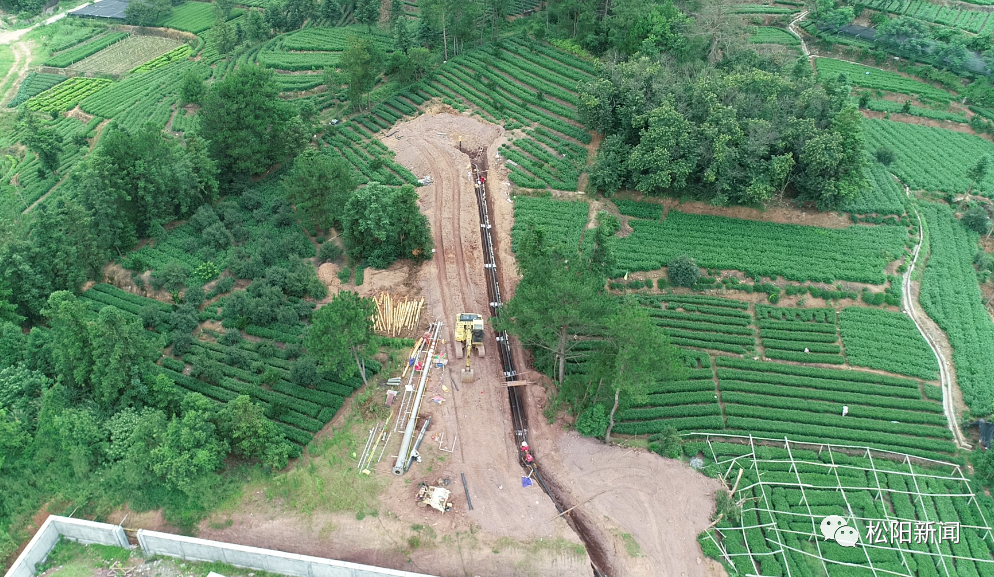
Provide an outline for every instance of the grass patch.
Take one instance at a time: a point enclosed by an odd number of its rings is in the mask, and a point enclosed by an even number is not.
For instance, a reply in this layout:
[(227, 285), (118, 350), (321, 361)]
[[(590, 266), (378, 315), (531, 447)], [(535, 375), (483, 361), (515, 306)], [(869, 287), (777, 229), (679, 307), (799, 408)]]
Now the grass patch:
[(641, 547), (630, 533), (622, 533), (621, 537), (624, 543), (627, 554), (631, 557), (641, 557), (642, 555)]

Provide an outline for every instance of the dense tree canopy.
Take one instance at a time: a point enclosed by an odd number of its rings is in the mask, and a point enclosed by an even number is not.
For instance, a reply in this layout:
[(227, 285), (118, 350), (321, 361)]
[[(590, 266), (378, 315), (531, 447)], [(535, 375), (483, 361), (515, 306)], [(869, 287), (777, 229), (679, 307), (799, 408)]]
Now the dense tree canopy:
[(256, 66), (242, 66), (212, 86), (203, 99), (203, 107), (200, 113), (200, 134), (209, 140), (210, 156), (216, 160), (222, 177), (229, 179), (244, 175), (257, 175), (265, 172), (274, 164), (283, 162), (298, 153), (306, 143), (308, 138), (296, 106), (278, 98), (280, 90), (275, 83), (272, 70)]
[(396, 188), (374, 183), (355, 192), (347, 203), (343, 218), (343, 236), (349, 256), (355, 261), (363, 261), (374, 267), (384, 268), (398, 258), (408, 258), (418, 261), (426, 260), (431, 257), (433, 243), (427, 219), (421, 212), (417, 204), (418, 196), (414, 186), (406, 185)]
[(716, 204), (764, 204), (792, 187), (798, 198), (828, 209), (855, 195), (864, 183), (861, 127), (855, 106), (848, 103), (849, 86), (821, 86), (805, 75), (788, 73), (770, 62), (756, 58), (705, 70), (688, 78), (676, 67), (642, 58), (607, 66), (603, 76), (582, 86), (580, 112), (588, 127), (612, 135), (591, 171), (591, 185), (608, 194), (625, 185), (645, 193), (690, 193)]
[(148, 237), (155, 226), (191, 214), (202, 204), (215, 199), (218, 192), (215, 162), (207, 157), (204, 142), (197, 137), (189, 137), (185, 142), (166, 136), (158, 129), (150, 125), (134, 132), (121, 129), (105, 132), (97, 150), (86, 159), (74, 173), (74, 193), (80, 204), (92, 213), (101, 249), (126, 250), (135, 245), (140, 238)]
[(357, 186), (354, 170), (343, 158), (336, 158), (311, 148), (298, 155), (289, 174), (283, 179), (283, 186), (288, 199), (295, 204), (297, 208), (321, 227), (328, 228), (342, 222), (346, 204)]

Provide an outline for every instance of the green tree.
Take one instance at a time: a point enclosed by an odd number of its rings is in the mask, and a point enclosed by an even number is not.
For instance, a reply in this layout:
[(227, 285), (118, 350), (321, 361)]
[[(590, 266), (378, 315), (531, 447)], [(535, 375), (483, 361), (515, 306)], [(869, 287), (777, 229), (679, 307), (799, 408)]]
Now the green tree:
[(366, 104), (369, 108), (368, 95), (375, 85), (377, 79), (382, 71), (383, 55), (371, 37), (364, 37), (353, 35), (349, 38), (347, 48), (340, 56), (339, 65), (348, 88), (348, 99), (356, 109), (362, 110), (363, 98), (367, 97)]
[(153, 363), (161, 355), (160, 344), (149, 337), (150, 333), (143, 328), (139, 320), (116, 308), (107, 306), (100, 311), (97, 320), (90, 326), (90, 337), (93, 365), (90, 377), (94, 398), (102, 408), (108, 409), (119, 404), (130, 404), (142, 400), (140, 394), (145, 387), (142, 383), (154, 381), (155, 376)]
[(273, 77), (273, 71), (256, 66), (242, 66), (214, 84), (204, 97), (200, 118), (200, 132), (208, 141), (210, 154), (217, 161), (221, 174), (230, 179), (238, 175), (255, 175), (263, 173), (273, 165), (297, 154), (306, 144), (308, 137), (294, 105), (279, 98), (279, 89)]
[(613, 404), (608, 416), (608, 426), (605, 432), (605, 442), (610, 443), (612, 430), (615, 423), (615, 415), (623, 399), (636, 402), (644, 401), (650, 384), (682, 379), (684, 372), (678, 360), (678, 351), (668, 341), (665, 335), (654, 322), (643, 307), (633, 301), (625, 303), (607, 325), (608, 337), (595, 356), (593, 373), (600, 378), (613, 394)]
[(967, 210), (963, 215), (961, 219), (962, 224), (971, 230), (983, 235), (988, 233), (991, 229), (991, 220), (986, 210), (982, 207), (978, 205), (974, 205)]
[(376, 311), (376, 306), (372, 299), (361, 297), (353, 291), (340, 291), (330, 302), (315, 311), (305, 334), (304, 344), (309, 354), (332, 370), (344, 371), (347, 375), (355, 372), (348, 368), (353, 361), (364, 383), (367, 383), (366, 371), (363, 356), (374, 340), (373, 317)]
[(384, 268), (399, 258), (409, 258), (418, 261), (430, 259), (433, 243), (427, 218), (420, 212), (417, 204), (418, 196), (413, 186), (407, 185), (397, 188), (388, 187), (374, 182), (356, 191), (348, 201), (342, 219), (343, 237), (349, 257), (356, 262), (363, 261), (376, 268)]
[(341, 158), (334, 158), (313, 148), (308, 148), (295, 159), (291, 173), (281, 181), (286, 195), (297, 208), (322, 228), (329, 228), (340, 223), (347, 203), (358, 185), (353, 167)]
[(667, 275), (670, 282), (676, 286), (689, 287), (693, 287), (697, 282), (701, 275), (700, 269), (694, 259), (686, 255), (681, 255), (671, 260), (667, 265)]
[(966, 177), (970, 180), (971, 184), (966, 194), (969, 195), (972, 191), (976, 183), (984, 179), (988, 172), (991, 160), (989, 155), (985, 154), (978, 158), (976, 162), (967, 170)]
[(214, 0), (214, 10), (215, 20), (228, 20), (235, 3), (234, 0)]
[(693, 125), (679, 112), (668, 101), (649, 113), (647, 127), (643, 132), (640, 141), (632, 150), (628, 163), (636, 190), (646, 193), (672, 189), (679, 190), (685, 187), (688, 179), (694, 172), (700, 152)]
[(43, 312), (50, 320), (52, 343), (52, 354), (55, 367), (55, 374), (62, 379), (62, 383), (71, 389), (83, 390), (88, 384), (93, 365), (91, 333), (87, 324), (85, 308), (73, 294), (65, 291), (56, 291), (49, 296), (47, 308)]
[(52, 288), (59, 290), (78, 291), (87, 280), (98, 277), (100, 270), (107, 261), (107, 251), (100, 246), (100, 240), (90, 213), (78, 203), (68, 199), (59, 198), (53, 202), (39, 205), (36, 210), (36, 220), (32, 238), (32, 258), (37, 269), (50, 280)]
[(371, 32), (372, 26), (380, 21), (381, 4), (381, 0), (356, 0), (353, 15), (356, 22), (367, 26), (367, 32)]
[(126, 23), (139, 26), (154, 26), (162, 19), (169, 15), (172, 9), (171, 4), (169, 0), (134, 0), (133, 2), (129, 2), (125, 10), (126, 19)]
[(9, 418), (23, 422), (26, 432), (33, 433), (38, 413), (41, 406), (41, 399), (43, 392), (51, 386), (51, 381), (42, 373), (30, 369), (23, 365), (9, 366), (0, 370), (0, 408), (7, 409)]
[(320, 7), (320, 11), (321, 17), (333, 25), (340, 21), (343, 15), (342, 6), (338, 0), (323, 0)]
[(388, 18), (388, 22), (391, 26), (395, 25), (397, 21), (404, 17), (404, 4), (403, 0), (390, 0), (390, 4)]
[(44, 127), (39, 127), (37, 130), (27, 136), (25, 143), (31, 151), (36, 153), (42, 169), (47, 173), (56, 174), (60, 163), (59, 159), (64, 149), (64, 140), (62, 136), (52, 128)]
[(17, 313), (17, 305), (13, 302), (12, 295), (12, 291), (7, 287), (2, 278), (0, 278), (0, 323), (5, 323), (20, 324), (26, 319)]
[(188, 393), (182, 401), (182, 416), (171, 419), (166, 428), (157, 438), (158, 445), (149, 454), (151, 469), (164, 483), (167, 487), (181, 491), (191, 498), (202, 497), (201, 493), (214, 487), (217, 482), (216, 472), (221, 468), (229, 450), (227, 442), (219, 436), (217, 426), (218, 412), (213, 402), (198, 393)]
[(414, 37), (408, 25), (408, 21), (406, 16), (399, 16), (394, 22), (394, 37), (396, 49), (407, 55), (414, 42)]
[(493, 322), (498, 330), (506, 330), (528, 347), (543, 349), (553, 354), (558, 382), (562, 384), (566, 375), (566, 364), (588, 356), (587, 335), (595, 334), (604, 328), (602, 323), (612, 310), (613, 302), (603, 289), (603, 277), (586, 269), (578, 256), (571, 257), (572, 266), (568, 266), (555, 256), (539, 256), (526, 267), (513, 297), (506, 303), (501, 315)]
[(619, 135), (611, 135), (604, 139), (598, 150), (594, 163), (589, 172), (588, 182), (591, 192), (599, 192), (609, 198), (620, 189), (625, 186), (627, 174), (626, 164), (632, 150)]
[(599, 438), (605, 435), (608, 425), (608, 418), (606, 410), (603, 404), (596, 404), (586, 409), (578, 415), (576, 422), (576, 429), (582, 436)]
[(106, 433), (100, 425), (100, 421), (93, 410), (86, 408), (68, 408), (54, 417), (53, 422), (57, 432), (61, 453), (68, 460), (77, 479), (85, 479), (89, 473), (101, 464), (106, 448)]
[(218, 19), (210, 29), (209, 41), (210, 46), (222, 56), (226, 56), (234, 49), (238, 42), (237, 35), (233, 26), (224, 19)]
[(245, 395), (240, 395), (225, 405), (221, 419), (221, 435), (229, 441), (233, 454), (246, 459), (258, 459), (271, 470), (279, 470), (285, 468), (289, 457), (290, 447), (277, 426), (266, 418), (264, 408)]
[(131, 248), (139, 239), (149, 236), (154, 227), (190, 214), (201, 205), (217, 197), (216, 164), (206, 156), (204, 143), (196, 136), (187, 137), (185, 148), (180, 140), (164, 135), (158, 127), (149, 125), (134, 132), (108, 127), (97, 148), (75, 171), (73, 192), (76, 199), (94, 218), (94, 227), (100, 240), (99, 248), (121, 251)]

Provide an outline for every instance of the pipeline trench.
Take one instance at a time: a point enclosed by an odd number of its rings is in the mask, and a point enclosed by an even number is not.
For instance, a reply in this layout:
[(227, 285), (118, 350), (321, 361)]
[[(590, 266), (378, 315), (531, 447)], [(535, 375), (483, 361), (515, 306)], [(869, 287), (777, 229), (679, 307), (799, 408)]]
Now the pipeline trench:
[[(468, 154), (471, 162), (470, 178), (473, 184), (477, 199), (489, 307), (491, 317), (499, 318), (503, 304), (500, 288), (498, 263), (494, 247), (490, 214), (493, 209), (492, 200), (486, 192), (485, 180), (480, 178), (488, 172), (488, 160), (485, 150), (480, 149)], [(608, 577), (608, 557), (603, 545), (593, 536), (597, 533), (591, 528), (589, 520), (569, 503), (564, 492), (552, 478), (543, 478), (532, 446), (533, 463), (526, 462), (524, 451), (518, 451), (519, 463), (536, 481), (553, 502), (556, 508), (585, 545), (595, 577)], [(495, 331), (498, 353), (506, 386), (512, 419), (512, 424), (516, 447), (528, 441), (528, 427), (526, 405), (526, 391), (524, 387), (511, 384), (519, 380), (507, 331)]]

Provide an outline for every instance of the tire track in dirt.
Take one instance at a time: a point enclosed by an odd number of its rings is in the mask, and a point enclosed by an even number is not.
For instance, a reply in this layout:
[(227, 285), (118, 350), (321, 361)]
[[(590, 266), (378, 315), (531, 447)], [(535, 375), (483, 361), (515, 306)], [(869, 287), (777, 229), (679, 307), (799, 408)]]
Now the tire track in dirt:
[(11, 49), (14, 57), (14, 61), (7, 73), (0, 82), (0, 86), (5, 86), (12, 75), (16, 75), (17, 79), (11, 86), (6, 93), (0, 96), (0, 105), (5, 106), (11, 101), (16, 94), (15, 87), (18, 87), (28, 73), (30, 58), (30, 49), (25, 42), (19, 42), (12, 45)]
[[(457, 240), (454, 248), (457, 271), (460, 283), (460, 302), (465, 307), (467, 302), (476, 302), (473, 287), (467, 273), (467, 268), (464, 256), (462, 243)], [(454, 217), (448, 221), (454, 237), (458, 239), (462, 229), (461, 217), (462, 209), (462, 194), (460, 194), (459, 179), (461, 178), (458, 167), (454, 167), (456, 182), (452, 189), (454, 193), (454, 202), (446, 203), (451, 207)], [(429, 143), (430, 147), (437, 153), (444, 154), (437, 143)], [(478, 312), (463, 310), (456, 312)], [(464, 294), (464, 290), (470, 294)]]

